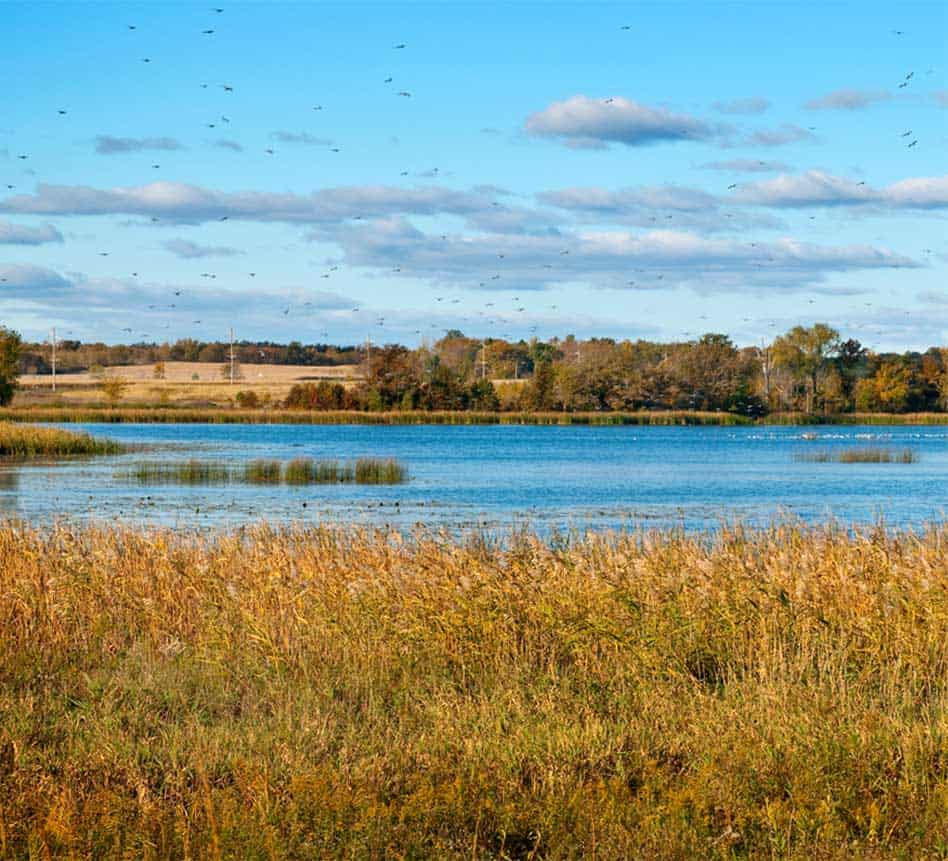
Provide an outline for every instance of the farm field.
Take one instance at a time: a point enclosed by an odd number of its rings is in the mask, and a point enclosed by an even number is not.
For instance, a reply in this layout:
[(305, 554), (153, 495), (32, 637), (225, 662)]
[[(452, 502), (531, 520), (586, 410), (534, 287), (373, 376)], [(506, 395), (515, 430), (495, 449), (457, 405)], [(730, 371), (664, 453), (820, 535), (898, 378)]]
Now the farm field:
[[(164, 379), (154, 379), (154, 365), (113, 366), (105, 369), (106, 375), (120, 377), (129, 383), (120, 401), (126, 406), (158, 405), (167, 406), (182, 405), (225, 406), (233, 404), (237, 391), (253, 391), (261, 400), (268, 395), (272, 402), (283, 401), (294, 383), (327, 380), (348, 384), (359, 377), (359, 366), (311, 366), (305, 365), (245, 364), (240, 367), (240, 376), (232, 385), (224, 375), (222, 363), (166, 362)], [(20, 376), (20, 389), (15, 396), (12, 406), (19, 407), (59, 403), (72, 406), (103, 404), (102, 375), (87, 372), (57, 375), (57, 391), (52, 391), (50, 374)]]

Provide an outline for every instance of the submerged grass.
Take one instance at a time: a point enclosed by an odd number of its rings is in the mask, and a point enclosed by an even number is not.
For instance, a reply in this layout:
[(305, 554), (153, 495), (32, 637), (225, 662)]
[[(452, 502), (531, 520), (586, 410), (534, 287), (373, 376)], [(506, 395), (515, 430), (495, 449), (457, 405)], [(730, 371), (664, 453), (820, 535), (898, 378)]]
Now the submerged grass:
[(422, 533), (408, 539), (378, 531), (256, 527), (219, 535), (65, 526), (44, 530), (0, 523), (0, 858), (434, 858), (438, 859), (943, 858), (948, 831), (948, 531), (943, 524), (919, 535), (787, 527), (687, 537), (678, 532), (572, 538), (550, 545), (526, 533), (505, 544)]
[(797, 453), (794, 457), (798, 461), (823, 463), (827, 462), (846, 463), (896, 463), (907, 464), (916, 463), (919, 458), (917, 452), (911, 449), (894, 450), (890, 448), (868, 447), (856, 447), (847, 449)]
[(352, 465), (330, 460), (315, 460), (311, 458), (296, 458), (284, 464), (277, 460), (257, 459), (241, 467), (215, 462), (193, 460), (178, 462), (145, 462), (118, 474), (119, 478), (136, 481), (142, 484), (223, 484), (232, 483), (300, 485), (342, 483), (373, 484), (398, 484), (408, 480), (407, 470), (397, 461), (389, 459), (361, 458)]
[(90, 455), (104, 455), (117, 454), (127, 450), (121, 444), (112, 440), (93, 437), (90, 434), (32, 425), (20, 425), (5, 421), (0, 421), (0, 456), (20, 458)]

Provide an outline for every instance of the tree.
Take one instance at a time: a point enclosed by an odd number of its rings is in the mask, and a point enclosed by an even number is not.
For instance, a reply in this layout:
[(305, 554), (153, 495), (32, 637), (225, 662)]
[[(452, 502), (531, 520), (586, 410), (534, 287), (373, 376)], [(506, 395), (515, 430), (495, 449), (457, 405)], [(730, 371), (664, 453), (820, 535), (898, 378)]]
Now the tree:
[(788, 369), (805, 392), (805, 412), (813, 412), (821, 393), (821, 380), (831, 358), (839, 349), (839, 332), (823, 323), (817, 323), (809, 328), (798, 326), (776, 339), (773, 346), (774, 358), (776, 366)]
[(553, 402), (555, 379), (553, 367), (550, 362), (543, 361), (535, 365), (533, 377), (524, 391), (525, 406), (535, 411), (547, 411), (553, 408)]
[(103, 392), (110, 405), (114, 407), (123, 397), (129, 385), (129, 384), (123, 377), (116, 375), (110, 375), (103, 377), (100, 386)]
[(0, 326), (0, 407), (9, 404), (16, 389), (19, 371), (19, 361), (21, 352), (22, 342), (20, 335), (13, 330)]

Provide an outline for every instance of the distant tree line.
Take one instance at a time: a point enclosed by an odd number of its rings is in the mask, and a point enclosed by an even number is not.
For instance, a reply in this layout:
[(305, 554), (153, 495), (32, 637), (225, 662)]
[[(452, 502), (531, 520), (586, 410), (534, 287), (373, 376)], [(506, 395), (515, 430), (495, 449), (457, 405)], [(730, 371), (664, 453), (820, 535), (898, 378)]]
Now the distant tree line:
[[(108, 345), (100, 342), (86, 343), (76, 340), (58, 340), (56, 354), (57, 372), (67, 373), (84, 371), (94, 367), (154, 364), (171, 361), (219, 363), (229, 359), (230, 345), (227, 341), (208, 342), (191, 339), (180, 339), (172, 344), (152, 344)], [(330, 366), (356, 364), (361, 360), (361, 350), (353, 346), (338, 346), (323, 344), (304, 345), (295, 341), (288, 344), (242, 341), (234, 343), (234, 350), (237, 361), (244, 364), (260, 364)], [(51, 344), (24, 343), (21, 350), (19, 369), (21, 373), (38, 374), (51, 373)]]
[[(819, 322), (810, 327), (797, 326), (760, 347), (737, 347), (726, 334), (708, 333), (693, 341), (665, 343), (607, 338), (532, 340), (475, 339), (453, 329), (437, 342), (412, 349), (396, 344), (369, 347), (240, 342), (234, 349), (241, 364), (360, 365), (360, 381), (352, 385), (327, 382), (297, 384), (284, 404), (287, 408), (381, 410), (469, 410), (608, 411), (650, 409), (687, 409), (732, 412), (753, 417), (788, 410), (811, 413), (948, 411), (948, 347), (933, 347), (923, 352), (875, 353), (853, 339), (843, 340), (834, 328)], [(98, 366), (173, 361), (225, 362), (229, 344), (185, 339), (172, 344), (109, 345), (62, 341), (57, 350), (58, 369), (65, 372)], [(49, 371), (49, 345), (23, 344), (19, 351), (21, 372), (42, 373)], [(247, 406), (255, 401), (248, 393), (240, 402)]]
[(432, 345), (411, 350), (397, 344), (373, 349), (362, 361), (363, 382), (351, 388), (327, 382), (294, 386), (286, 406), (315, 409), (424, 410), (626, 411), (644, 409), (683, 409), (733, 412), (753, 417), (786, 410), (819, 413), (862, 411), (904, 412), (948, 411), (948, 348), (931, 348), (923, 353), (873, 353), (852, 339), (843, 341), (836, 330), (822, 323), (809, 327), (796, 327), (761, 347), (737, 348), (727, 335), (710, 333), (694, 341), (665, 343), (604, 338), (515, 341), (472, 339), (454, 330)]

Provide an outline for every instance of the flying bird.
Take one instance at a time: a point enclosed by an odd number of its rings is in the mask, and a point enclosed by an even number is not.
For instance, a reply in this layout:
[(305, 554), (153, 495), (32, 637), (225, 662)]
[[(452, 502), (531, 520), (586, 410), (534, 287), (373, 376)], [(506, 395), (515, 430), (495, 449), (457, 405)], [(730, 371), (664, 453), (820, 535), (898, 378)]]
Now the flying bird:
[(404, 43), (400, 43), (393, 46), (394, 49), (402, 49), (406, 48), (406, 44)]
[(907, 145), (907, 148), (911, 148), (916, 146), (918, 142), (917, 138)]
[(737, 188), (737, 184), (736, 183), (728, 186), (728, 190), (732, 190)]

